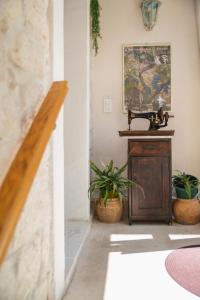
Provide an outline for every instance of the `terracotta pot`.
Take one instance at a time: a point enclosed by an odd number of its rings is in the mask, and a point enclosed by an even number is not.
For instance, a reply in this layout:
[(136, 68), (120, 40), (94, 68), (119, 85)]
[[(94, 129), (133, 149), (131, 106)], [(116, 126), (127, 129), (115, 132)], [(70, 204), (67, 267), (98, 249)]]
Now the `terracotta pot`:
[(111, 198), (113, 199), (108, 199), (108, 201), (106, 207), (105, 206), (103, 200), (101, 199), (97, 202), (96, 211), (98, 219), (102, 222), (109, 223), (113, 223), (118, 222), (121, 220), (123, 211), (123, 206), (121, 201), (117, 198)]
[(173, 212), (175, 219), (175, 221), (181, 224), (192, 225), (196, 224), (200, 222), (200, 200), (196, 199), (176, 199), (173, 204)]

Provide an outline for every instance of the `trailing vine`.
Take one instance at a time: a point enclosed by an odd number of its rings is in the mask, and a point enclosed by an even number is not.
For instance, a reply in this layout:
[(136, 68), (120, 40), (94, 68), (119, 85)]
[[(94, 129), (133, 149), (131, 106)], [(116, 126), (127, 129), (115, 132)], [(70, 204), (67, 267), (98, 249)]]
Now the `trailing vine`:
[(100, 29), (100, 12), (101, 8), (98, 0), (90, 0), (90, 8), (91, 24), (91, 28), (92, 46), (93, 50), (94, 48), (95, 54), (96, 55), (97, 55), (99, 47), (98, 44), (98, 38), (101, 38)]

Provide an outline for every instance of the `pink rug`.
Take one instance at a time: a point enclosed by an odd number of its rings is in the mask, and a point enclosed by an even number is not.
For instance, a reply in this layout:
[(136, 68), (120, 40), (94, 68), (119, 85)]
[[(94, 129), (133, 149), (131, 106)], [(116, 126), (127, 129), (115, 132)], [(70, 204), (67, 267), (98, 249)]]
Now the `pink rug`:
[(171, 277), (180, 285), (187, 290), (196, 295), (200, 297), (200, 246), (198, 245), (199, 246), (194, 246), (181, 248), (176, 250), (169, 254), (167, 258), (166, 257), (165, 265), (168, 272)]

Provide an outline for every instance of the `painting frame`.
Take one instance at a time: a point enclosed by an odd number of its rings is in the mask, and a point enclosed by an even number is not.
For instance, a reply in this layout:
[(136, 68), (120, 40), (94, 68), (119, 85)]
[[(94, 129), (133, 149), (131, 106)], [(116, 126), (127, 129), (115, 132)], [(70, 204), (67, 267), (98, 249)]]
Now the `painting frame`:
[[(172, 74), (171, 70), (172, 52), (172, 48), (170, 43), (158, 43), (150, 44), (144, 43), (146, 44), (122, 44), (122, 63), (123, 67), (122, 76), (122, 105), (123, 113), (127, 113), (128, 109), (137, 112), (142, 112), (157, 111), (160, 106), (161, 105), (165, 111), (172, 112), (172, 103), (171, 99), (172, 93)], [(146, 65), (139, 59), (135, 59), (135, 55), (140, 49), (148, 49), (147, 53), (150, 53), (151, 64), (155, 66), (152, 69), (152, 74), (148, 75), (150, 78), (152, 75), (152, 82), (150, 79), (149, 81), (152, 85), (146, 87), (152, 90), (152, 95), (150, 92), (147, 98), (147, 104), (143, 99), (143, 105), (138, 106), (137, 100), (138, 100), (135, 87), (132, 87), (132, 92), (130, 81), (128, 82), (129, 90), (134, 95), (131, 99), (131, 104), (129, 104), (129, 109), (127, 104), (127, 103), (131, 96), (127, 92), (127, 71), (127, 64), (130, 63), (130, 70), (131, 74), (139, 72), (138, 70), (132, 71), (133, 66), (137, 65), (136, 69), (140, 69), (140, 64)], [(163, 84), (163, 88), (161, 90), (161, 83), (159, 86), (158, 82), (158, 78), (161, 78), (163, 83), (163, 78), (167, 78)], [(140, 82), (138, 83), (140, 77), (133, 78), (139, 86), (143, 85)], [(145, 92), (141, 91), (141, 86), (140, 88), (140, 100), (145, 94)], [(132, 56), (130, 60), (127, 53), (131, 53)], [(160, 61), (159, 63), (156, 53), (161, 54), (158, 56)], [(156, 63), (151, 60), (156, 58)], [(160, 87), (160, 93), (156, 88)], [(165, 58), (165, 60), (160, 60), (161, 57)], [(155, 53), (154, 57), (151, 53)], [(127, 48), (129, 51), (125, 52)], [(153, 77), (155, 74), (155, 80)], [(152, 84), (154, 81), (154, 85)], [(131, 50), (133, 53), (132, 55)]]

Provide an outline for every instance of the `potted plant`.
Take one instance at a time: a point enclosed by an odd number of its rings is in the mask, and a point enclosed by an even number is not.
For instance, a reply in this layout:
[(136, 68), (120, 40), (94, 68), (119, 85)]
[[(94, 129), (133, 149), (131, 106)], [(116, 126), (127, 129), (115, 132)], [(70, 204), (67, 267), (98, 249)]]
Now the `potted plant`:
[(173, 187), (175, 188), (177, 199), (176, 198), (173, 204), (173, 211), (175, 219), (178, 223), (185, 224), (197, 224), (200, 220), (200, 202), (197, 196), (198, 194), (198, 190), (200, 182), (198, 178), (192, 175), (188, 174), (184, 173), (186, 172), (177, 171), (175, 175), (172, 176)]
[(98, 168), (94, 162), (90, 161), (90, 166), (91, 170), (95, 173), (95, 177), (91, 181), (89, 191), (91, 194), (98, 190), (99, 194), (99, 200), (97, 201), (96, 210), (97, 216), (100, 221), (108, 223), (112, 223), (120, 221), (123, 211), (123, 196), (125, 196), (125, 192), (128, 187), (136, 183), (130, 180), (122, 175), (125, 170), (127, 166), (127, 163), (120, 168), (114, 166), (112, 159), (107, 165), (103, 166), (103, 168)]
[(90, 10), (91, 26), (91, 30), (92, 46), (93, 50), (94, 48), (95, 55), (97, 55), (99, 47), (98, 43), (98, 39), (101, 38), (100, 27), (100, 16), (101, 8), (98, 0), (90, 0)]

